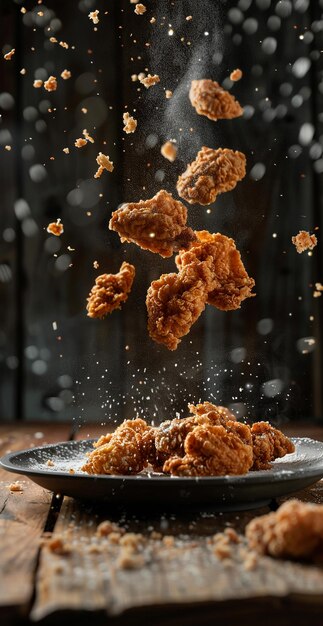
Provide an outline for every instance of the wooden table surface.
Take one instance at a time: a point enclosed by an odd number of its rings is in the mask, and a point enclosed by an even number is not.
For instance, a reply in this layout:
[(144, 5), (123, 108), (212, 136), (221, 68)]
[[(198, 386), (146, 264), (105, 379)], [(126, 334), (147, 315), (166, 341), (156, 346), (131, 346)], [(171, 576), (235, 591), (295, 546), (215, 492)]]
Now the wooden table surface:
[[(50, 624), (87, 624), (119, 626), (146, 624), (157, 626), (202, 626), (208, 624), (247, 625), (284, 625), (323, 624), (323, 568), (261, 557), (253, 570), (246, 569), (242, 543), (234, 551), (231, 559), (218, 559), (210, 547), (209, 537), (229, 526), (243, 535), (245, 526), (254, 516), (268, 512), (268, 508), (236, 513), (185, 512), (150, 514), (149, 509), (120, 517), (113, 510), (75, 501), (47, 491), (21, 476), (15, 476), (0, 469), (0, 624), (6, 626), (24, 626), (31, 623)], [(97, 436), (102, 433), (102, 427), (88, 427), (72, 432), (70, 425), (0, 425), (0, 454), (46, 443)], [(118, 521), (127, 532), (140, 533), (144, 536), (146, 561), (130, 570), (120, 566), (120, 545), (112, 547), (106, 538), (97, 539), (97, 524), (106, 519)], [(323, 428), (297, 425), (282, 430), (293, 436), (308, 436), (323, 441)], [(300, 499), (323, 504), (323, 480), (312, 487), (295, 495)], [(48, 547), (48, 534), (53, 538), (61, 538), (69, 548), (68, 554), (54, 554)], [(23, 492), (11, 492), (9, 486), (17, 478), (22, 485)], [(151, 537), (152, 530), (161, 533), (161, 539)]]

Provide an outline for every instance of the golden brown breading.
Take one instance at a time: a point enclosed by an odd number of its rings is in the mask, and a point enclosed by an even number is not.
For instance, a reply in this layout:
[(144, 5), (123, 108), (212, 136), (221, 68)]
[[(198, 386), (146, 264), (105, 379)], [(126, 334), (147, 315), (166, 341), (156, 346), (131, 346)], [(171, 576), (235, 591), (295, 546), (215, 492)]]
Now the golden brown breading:
[(195, 405), (191, 404), (188, 404), (189, 409), (192, 414), (197, 415), (206, 415), (211, 421), (215, 423), (216, 419), (218, 424), (225, 425), (228, 420), (235, 421), (236, 419), (235, 415), (227, 408), (222, 406), (216, 405), (206, 401), (205, 403)]
[(292, 242), (295, 246), (298, 253), (302, 253), (307, 250), (312, 250), (317, 244), (317, 238), (315, 234), (310, 235), (308, 231), (301, 230), (297, 235), (292, 237)]
[(170, 257), (175, 252), (182, 248), (187, 248), (196, 237), (192, 229), (186, 226), (187, 214), (187, 209), (180, 201), (176, 201), (169, 192), (162, 190), (149, 200), (141, 200), (137, 203), (125, 203), (113, 213), (109, 224), (109, 228), (118, 232), (122, 242), (132, 242), (147, 250), (159, 254), (163, 257)]
[(153, 281), (148, 290), (146, 301), (148, 316), (148, 330), (152, 339), (158, 343), (164, 344), (170, 350), (175, 350), (180, 342), (182, 337), (189, 333), (191, 327), (201, 314), (205, 308), (208, 293), (207, 286), (209, 278), (209, 269), (206, 262), (197, 263), (186, 266), (179, 274), (174, 273), (164, 274), (157, 280)]
[(234, 189), (238, 182), (243, 179), (246, 173), (246, 157), (242, 152), (219, 148), (215, 150), (204, 146), (198, 153), (196, 159), (188, 165), (185, 171), (178, 179), (177, 184), (177, 189), (179, 196), (191, 204), (209, 205), (215, 201), (218, 194)]
[(214, 121), (221, 119), (230, 119), (240, 117), (243, 113), (243, 109), (233, 95), (223, 89), (217, 82), (210, 79), (192, 80), (189, 96), (192, 105), (196, 110), (199, 115), (203, 115)]
[(227, 429), (220, 425), (202, 425), (195, 428), (186, 436), (184, 444), (185, 455), (183, 458), (177, 457), (170, 457), (164, 465), (163, 471), (178, 476), (218, 476), (230, 474), (237, 475), (246, 473), (251, 467), (253, 460), (252, 440), (249, 427), (235, 422), (228, 422)]
[(295, 447), (292, 441), (279, 430), (275, 428), (268, 423), (269, 422), (261, 422), (253, 423), (251, 431), (253, 441), (254, 461), (251, 470), (261, 470), (270, 468), (270, 463), (277, 458), (280, 458), (295, 451)]
[(273, 557), (303, 559), (318, 561), (323, 561), (323, 505), (305, 503), (294, 499), (286, 502), (275, 512), (253, 519), (246, 527), (246, 535), (251, 549), (261, 554), (266, 554)]
[(148, 464), (143, 443), (143, 434), (150, 428), (144, 420), (138, 419), (134, 420), (126, 420), (116, 429), (114, 433), (102, 437), (94, 444), (95, 450), (89, 454), (87, 462), (81, 469), (90, 474), (135, 474), (141, 472)]
[(102, 319), (109, 313), (116, 309), (121, 308), (121, 304), (126, 301), (131, 290), (135, 274), (135, 267), (127, 262), (123, 262), (121, 266), (120, 271), (116, 274), (104, 274), (97, 277), (87, 300), (87, 309), (89, 317)]
[(181, 251), (176, 258), (176, 263), (180, 270), (184, 267), (197, 261), (207, 261), (212, 270), (213, 283), (210, 281), (207, 303), (221, 310), (232, 310), (240, 308), (242, 300), (255, 295), (251, 291), (255, 283), (253, 279), (249, 277), (242, 262), (240, 253), (236, 248), (234, 240), (219, 233), (211, 234), (207, 231), (196, 231), (197, 240), (192, 243), (190, 250), (186, 251)]

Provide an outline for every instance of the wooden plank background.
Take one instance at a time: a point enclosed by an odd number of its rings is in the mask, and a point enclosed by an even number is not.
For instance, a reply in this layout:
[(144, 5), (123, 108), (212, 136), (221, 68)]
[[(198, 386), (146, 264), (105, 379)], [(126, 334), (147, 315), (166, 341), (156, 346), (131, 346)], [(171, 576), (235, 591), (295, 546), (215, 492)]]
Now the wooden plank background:
[[(0, 62), (1, 143), (0, 286), (1, 306), (0, 419), (117, 421), (139, 410), (158, 420), (173, 416), (175, 410), (183, 410), (188, 399), (215, 398), (223, 404), (232, 404), (237, 413), (276, 420), (322, 417), (322, 369), (320, 345), (322, 299), (313, 299), (313, 283), (323, 280), (322, 246), (310, 257), (297, 255), (289, 239), (301, 228), (311, 229), (322, 224), (322, 181), (320, 147), (322, 143), (322, 50), (321, 2), (299, 2), (288, 15), (280, 15), (275, 2), (188, 0), (184, 3), (151, 0), (145, 16), (136, 16), (128, 0), (85, 0), (69, 2), (47, 0), (44, 17), (37, 16), (37, 5), (23, 17), (20, 2), (3, 1), (0, 7), (0, 30), (2, 45), (14, 46), (17, 52), (11, 63)], [(176, 352), (170, 353), (152, 343), (146, 334), (145, 293), (151, 279), (174, 268), (173, 260), (165, 261), (129, 245), (121, 247), (117, 235), (106, 230), (110, 213), (121, 201), (153, 196), (161, 186), (173, 192), (177, 177), (202, 144), (240, 149), (247, 153), (249, 171), (256, 162), (265, 164), (266, 175), (257, 183), (248, 175), (235, 191), (220, 198), (209, 214), (201, 207), (189, 208), (190, 223), (195, 227), (218, 230), (236, 238), (249, 271), (257, 280), (257, 298), (245, 303), (240, 311), (226, 314), (209, 308)], [(248, 111), (248, 118), (215, 123), (196, 116), (186, 97), (190, 79), (207, 75), (222, 82), (237, 65), (242, 67), (245, 78), (232, 88)], [(91, 262), (98, 259), (101, 271), (115, 271), (125, 257), (137, 266), (137, 280), (127, 305), (104, 322), (86, 319), (85, 299), (96, 275)], [(67, 66), (72, 72), (72, 79), (60, 84), (56, 94), (32, 88), (33, 78), (59, 72)], [(115, 163), (115, 172), (94, 182), (95, 157), (99, 150), (109, 153)], [(130, 75), (146, 69), (161, 76), (161, 85), (147, 91), (131, 81)], [(294, 159), (291, 146), (299, 145), (299, 132), (304, 122), (315, 126), (313, 141)], [(178, 141), (179, 157), (175, 164), (168, 164), (159, 153), (162, 142), (172, 137)], [(125, 136), (122, 132), (122, 113), (127, 106), (139, 120), (136, 135)], [(60, 241), (46, 234), (47, 222), (61, 216), (66, 231)], [(86, 126), (97, 142), (77, 151), (72, 145)], [(263, 395), (262, 383), (278, 379), (282, 381), (283, 391), (275, 397)], [(311, 67), (301, 79), (294, 76), (291, 68), (298, 58), (310, 59)], [(315, 337), (315, 351), (302, 355), (296, 343), (304, 337)], [(96, 32), (86, 14), (93, 8), (100, 9), (100, 22)], [(272, 55), (265, 52), (261, 43), (268, 37), (275, 38), (278, 47)], [(50, 34), (70, 44), (69, 51), (48, 42)], [(259, 331), (264, 318), (273, 328), (266, 336)], [(3, 150), (8, 131), (12, 134), (12, 152)], [(164, 89), (174, 90), (173, 100), (164, 99)], [(245, 360), (236, 363), (238, 349), (244, 350)], [(257, 32), (250, 33), (250, 19), (256, 21)], [(61, 153), (66, 144), (72, 149), (69, 155)], [(151, 15), (156, 17), (157, 25), (150, 25)], [(309, 32), (308, 41), (299, 37)], [(171, 25), (175, 35), (167, 35)]]

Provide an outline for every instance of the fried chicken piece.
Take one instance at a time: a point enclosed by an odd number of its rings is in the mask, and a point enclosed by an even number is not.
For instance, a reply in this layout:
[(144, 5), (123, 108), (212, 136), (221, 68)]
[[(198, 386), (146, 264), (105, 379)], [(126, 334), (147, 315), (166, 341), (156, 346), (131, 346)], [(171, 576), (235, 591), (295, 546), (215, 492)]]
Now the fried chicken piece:
[(196, 237), (192, 229), (186, 226), (187, 214), (187, 209), (180, 201), (176, 201), (167, 191), (161, 190), (152, 198), (146, 201), (141, 200), (137, 203), (125, 203), (113, 213), (109, 224), (109, 228), (118, 232), (122, 242), (132, 242), (147, 250), (159, 254), (163, 257), (170, 257), (175, 251), (189, 247), (190, 242), (194, 241)]
[(191, 404), (188, 405), (189, 409), (191, 413), (198, 416), (205, 415), (214, 422), (216, 419), (218, 424), (225, 425), (229, 419), (231, 421), (236, 421), (235, 415), (227, 408), (222, 406), (216, 405), (206, 401), (205, 403), (195, 405)]
[(207, 262), (197, 263), (185, 267), (178, 273), (163, 274), (158, 280), (153, 281), (148, 290), (146, 301), (148, 316), (148, 330), (151, 338), (158, 343), (164, 344), (170, 350), (175, 350), (180, 342), (182, 337), (188, 334), (193, 324), (199, 317), (205, 308), (208, 292), (207, 288), (210, 273)]
[(323, 562), (323, 505), (306, 503), (293, 499), (283, 503), (277, 511), (255, 518), (247, 525), (245, 533), (249, 543), (250, 548), (260, 554), (264, 554), (279, 558), (304, 559)]
[[(155, 437), (155, 445), (158, 452), (167, 457), (175, 455), (180, 456), (184, 456), (184, 443), (188, 433), (193, 431), (198, 426), (204, 425), (206, 426), (221, 425), (226, 426), (230, 421), (230, 425), (236, 419), (227, 409), (206, 402), (196, 406), (189, 404), (190, 412), (194, 414), (186, 418), (176, 418), (172, 420), (168, 420), (162, 423), (157, 430)], [(232, 419), (229, 418), (232, 415)]]
[(198, 153), (196, 159), (188, 165), (184, 173), (179, 176), (177, 183), (177, 189), (179, 196), (191, 204), (209, 205), (215, 201), (218, 194), (229, 191), (235, 188), (238, 182), (243, 179), (246, 173), (246, 157), (242, 152), (219, 148), (215, 150), (204, 146)]
[(144, 420), (137, 419), (135, 420), (126, 420), (112, 433), (100, 438), (96, 444), (94, 444), (95, 448), (89, 455), (86, 463), (81, 469), (90, 474), (115, 474), (119, 475), (136, 474), (142, 471), (148, 464), (143, 443), (143, 434), (150, 428)]
[(221, 119), (230, 119), (240, 117), (243, 113), (243, 109), (235, 98), (235, 97), (225, 90), (215, 81), (208, 79), (192, 80), (189, 96), (192, 105), (196, 110), (199, 115), (203, 115), (214, 121)]
[(207, 425), (197, 426), (187, 435), (184, 445), (185, 454), (184, 458), (172, 457), (166, 461), (163, 468), (164, 472), (179, 476), (220, 476), (229, 474), (234, 475), (245, 474), (251, 467), (253, 460), (252, 440), (249, 427), (235, 422), (228, 422), (227, 429), (220, 425)]
[(262, 421), (253, 424), (251, 430), (253, 442), (254, 461), (251, 470), (261, 470), (270, 469), (271, 465), (269, 464), (277, 458), (281, 458), (295, 451), (295, 447), (292, 441), (279, 430), (273, 427), (267, 422)]
[(317, 244), (317, 238), (315, 234), (310, 235), (308, 231), (301, 230), (297, 235), (292, 237), (292, 242), (295, 246), (297, 251), (299, 254), (307, 250), (312, 250)]
[(116, 274), (104, 274), (97, 277), (87, 300), (87, 309), (89, 317), (102, 319), (109, 313), (116, 309), (121, 308), (121, 304), (126, 301), (131, 290), (135, 274), (135, 267), (127, 262), (123, 262), (121, 266), (120, 271)]
[(249, 277), (243, 264), (240, 253), (236, 248), (234, 240), (219, 233), (211, 234), (207, 231), (196, 231), (197, 240), (191, 244), (191, 248), (187, 251), (181, 251), (175, 260), (177, 265), (180, 270), (186, 266), (198, 261), (207, 261), (211, 264), (213, 281), (214, 282), (210, 282), (207, 303), (221, 310), (232, 310), (240, 308), (242, 301), (255, 295), (251, 291), (255, 284), (255, 281)]

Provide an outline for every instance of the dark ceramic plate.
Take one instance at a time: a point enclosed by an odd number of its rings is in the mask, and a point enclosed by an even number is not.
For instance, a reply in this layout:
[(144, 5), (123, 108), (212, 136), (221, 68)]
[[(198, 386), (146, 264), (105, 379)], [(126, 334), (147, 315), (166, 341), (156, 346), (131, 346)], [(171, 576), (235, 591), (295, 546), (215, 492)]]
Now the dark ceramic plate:
[[(78, 498), (94, 500), (98, 502), (107, 502), (119, 507), (143, 506), (151, 508), (165, 506), (194, 508), (203, 506), (217, 510), (240, 510), (261, 506), (280, 496), (289, 495), (314, 483), (323, 477), (323, 443), (305, 438), (294, 438), (295, 452), (275, 461), (270, 470), (251, 472), (245, 475), (201, 478), (186, 478), (170, 477), (154, 473), (144, 473), (134, 476), (109, 476), (105, 475), (91, 476), (82, 472), (80, 468), (84, 462), (86, 452), (92, 449), (92, 440), (67, 442), (51, 445), (47, 445), (8, 454), (1, 459), (1, 466), (10, 472), (26, 475), (36, 483), (54, 492)], [(45, 465), (49, 459), (54, 462), (54, 466)], [(72, 467), (74, 474), (68, 473)]]

